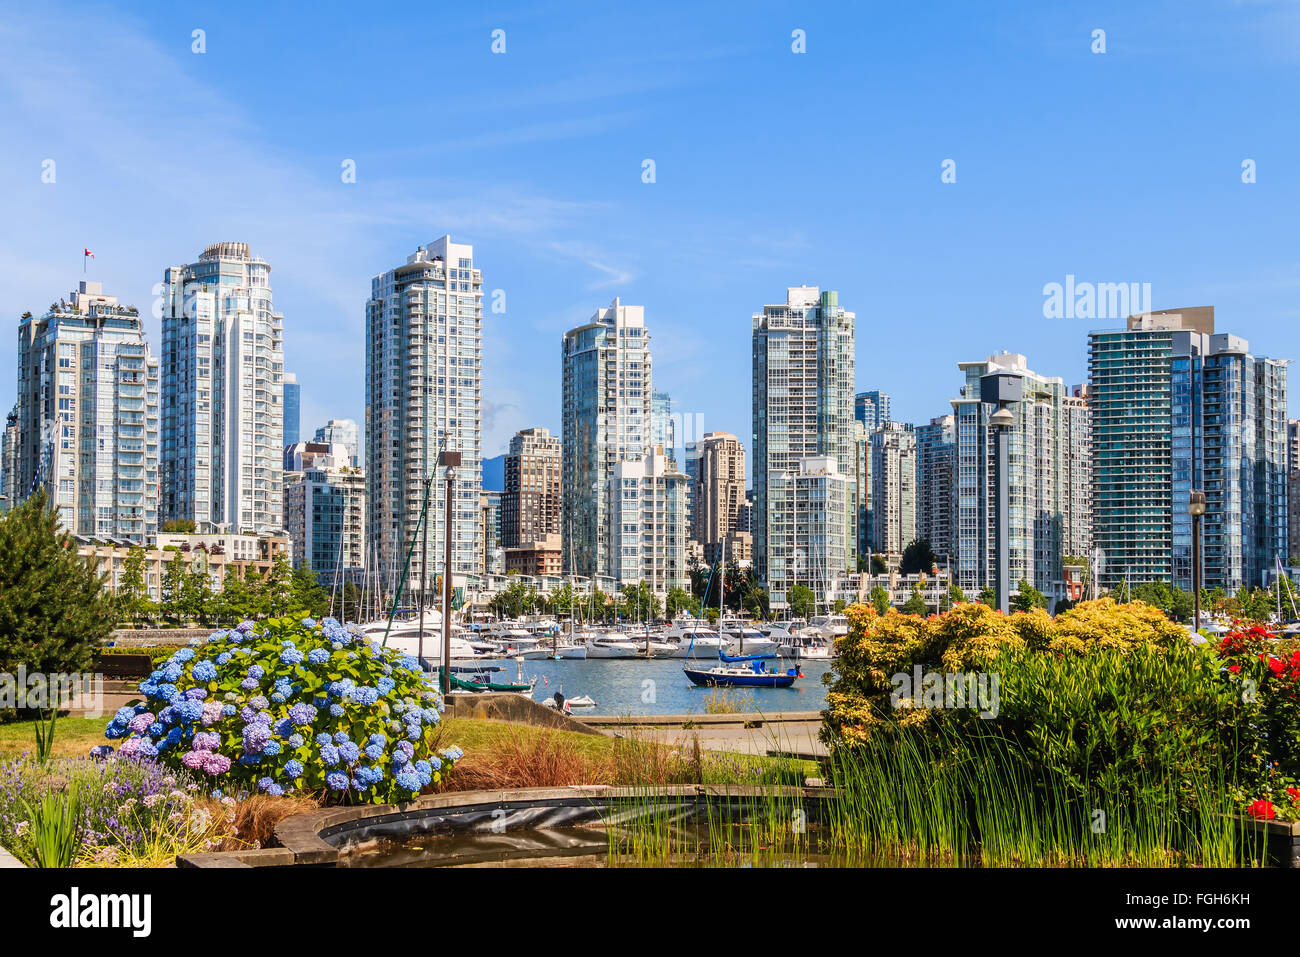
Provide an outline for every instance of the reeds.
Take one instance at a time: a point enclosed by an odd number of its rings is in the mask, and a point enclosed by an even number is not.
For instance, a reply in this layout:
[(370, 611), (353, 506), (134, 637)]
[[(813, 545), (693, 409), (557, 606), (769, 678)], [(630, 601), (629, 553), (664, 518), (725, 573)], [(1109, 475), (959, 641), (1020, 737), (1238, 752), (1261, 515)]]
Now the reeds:
[(1235, 808), (1228, 782), (1221, 779), (1174, 781), (1141, 769), (1123, 780), (1104, 774), (1085, 786), (1047, 768), (1032, 766), (1015, 743), (993, 733), (964, 737), (932, 731), (925, 734), (903, 732), (877, 735), (853, 750), (837, 752), (830, 762), (831, 781), (837, 792), (825, 821), (832, 843), (901, 862), (985, 866), (1243, 866), (1255, 855), (1239, 833), (1232, 815)]

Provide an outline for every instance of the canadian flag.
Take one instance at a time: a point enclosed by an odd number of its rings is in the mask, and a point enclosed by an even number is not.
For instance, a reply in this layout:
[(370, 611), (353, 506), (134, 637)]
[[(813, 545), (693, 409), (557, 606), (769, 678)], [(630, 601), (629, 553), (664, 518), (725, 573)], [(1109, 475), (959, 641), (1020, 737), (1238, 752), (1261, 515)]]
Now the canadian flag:
[(87, 248), (83, 248), (83, 258), (95, 258), (95, 254)]

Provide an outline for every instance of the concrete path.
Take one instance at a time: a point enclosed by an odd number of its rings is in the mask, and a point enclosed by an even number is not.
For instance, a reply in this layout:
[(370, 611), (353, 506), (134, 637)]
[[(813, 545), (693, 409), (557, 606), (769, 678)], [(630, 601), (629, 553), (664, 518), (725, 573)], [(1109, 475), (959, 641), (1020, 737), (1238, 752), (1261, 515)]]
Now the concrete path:
[(829, 753), (818, 737), (822, 725), (820, 713), (814, 712), (786, 713), (772, 714), (600, 716), (577, 716), (578, 720), (606, 734), (627, 736), (636, 735), (690, 748), (698, 738), (701, 749), (760, 755), (788, 755), (806, 759), (816, 759)]

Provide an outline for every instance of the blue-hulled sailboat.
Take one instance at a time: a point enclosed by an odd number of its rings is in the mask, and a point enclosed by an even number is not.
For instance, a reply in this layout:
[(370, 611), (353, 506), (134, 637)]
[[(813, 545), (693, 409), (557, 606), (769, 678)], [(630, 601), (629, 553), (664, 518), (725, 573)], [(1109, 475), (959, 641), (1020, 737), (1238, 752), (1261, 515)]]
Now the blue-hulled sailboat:
[[(772, 654), (729, 656), (719, 648), (719, 664), (710, 668), (684, 666), (683, 671), (691, 682), (697, 686), (728, 687), (789, 688), (803, 675), (798, 666), (784, 670), (769, 670), (768, 662), (779, 661), (779, 656)], [(725, 540), (722, 557), (723, 582), (720, 586), (720, 618), (722, 613), (722, 597), (725, 587)], [(713, 576), (712, 570), (702, 604), (706, 602)]]

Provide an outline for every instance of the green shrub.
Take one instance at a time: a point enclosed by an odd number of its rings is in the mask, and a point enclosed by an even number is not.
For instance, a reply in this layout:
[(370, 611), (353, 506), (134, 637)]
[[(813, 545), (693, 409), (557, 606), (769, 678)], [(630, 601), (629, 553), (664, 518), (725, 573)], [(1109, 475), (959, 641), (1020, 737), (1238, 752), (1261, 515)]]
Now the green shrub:
[[(1055, 777), (1078, 795), (1093, 787), (1115, 794), (1136, 780), (1171, 782), (1189, 795), (1196, 783), (1220, 776), (1227, 782), (1249, 779), (1261, 773), (1267, 748), (1262, 732), (1260, 703), (1244, 701), (1240, 681), (1225, 672), (1213, 649), (1180, 643), (1164, 650), (1147, 644), (1129, 651), (1107, 648), (1076, 656), (1016, 650), (1003, 652), (987, 666), (1000, 680), (997, 718), (984, 719), (973, 711), (947, 711), (941, 715), (971, 736), (994, 733), (1018, 744), (1031, 766)], [(1134, 800), (1145, 801), (1153, 796), (1134, 793)]]

